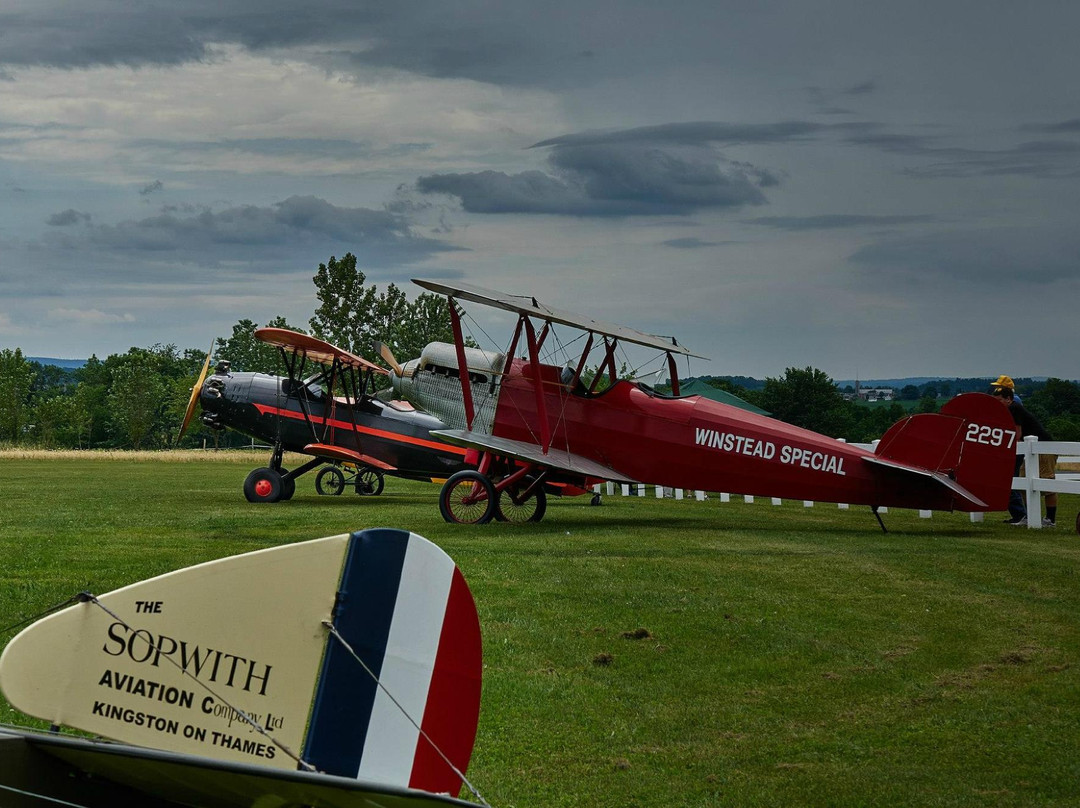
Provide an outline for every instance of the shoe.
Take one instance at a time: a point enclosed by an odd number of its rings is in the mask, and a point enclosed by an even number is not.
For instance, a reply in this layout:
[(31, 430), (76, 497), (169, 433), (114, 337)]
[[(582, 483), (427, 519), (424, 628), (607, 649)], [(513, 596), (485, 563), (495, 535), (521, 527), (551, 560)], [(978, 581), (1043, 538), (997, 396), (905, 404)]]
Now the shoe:
[(1006, 524), (1017, 526), (1026, 526), (1028, 522), (1027, 521), (1027, 517), (1023, 516), (1018, 518), (1006, 520)]
[(1043, 528), (1052, 528), (1056, 527), (1056, 522), (1045, 516), (1042, 520), (1041, 524)]

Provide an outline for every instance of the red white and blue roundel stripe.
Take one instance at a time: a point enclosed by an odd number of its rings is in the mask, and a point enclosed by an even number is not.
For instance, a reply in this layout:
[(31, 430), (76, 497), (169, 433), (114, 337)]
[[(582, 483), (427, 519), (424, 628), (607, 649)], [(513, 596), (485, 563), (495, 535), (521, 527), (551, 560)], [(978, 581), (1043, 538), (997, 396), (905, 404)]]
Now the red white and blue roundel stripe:
[(351, 534), (333, 616), (334, 626), (364, 665), (336, 638), (329, 637), (316, 690), (302, 757), (324, 773), (456, 795), (462, 780), (443, 759), (443, 755), (462, 773), (468, 768), (478, 722), (482, 668), (479, 623), (472, 596), (458, 568), (440, 548), (416, 534), (393, 529), (373, 529)]

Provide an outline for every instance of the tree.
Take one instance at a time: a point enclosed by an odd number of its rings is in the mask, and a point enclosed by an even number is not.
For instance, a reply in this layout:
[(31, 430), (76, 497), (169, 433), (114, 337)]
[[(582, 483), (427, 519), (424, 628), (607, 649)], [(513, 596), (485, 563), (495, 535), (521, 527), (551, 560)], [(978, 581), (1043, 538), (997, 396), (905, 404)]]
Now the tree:
[(832, 379), (822, 371), (811, 367), (802, 369), (787, 368), (783, 378), (767, 378), (759, 399), (761, 407), (769, 411), (779, 420), (824, 434), (839, 437), (847, 435), (853, 422), (850, 411)]
[(18, 443), (28, 423), (30, 396), (35, 377), (31, 363), (26, 360), (19, 348), (0, 350), (0, 439)]
[(317, 274), (313, 277), (320, 305), (309, 322), (313, 335), (360, 356), (371, 356), (375, 341), (386, 343), (400, 361), (417, 357), (430, 341), (452, 341), (449, 311), (446, 301), (439, 295), (423, 292), (411, 304), (403, 291), (391, 282), (381, 294), (374, 285), (368, 285), (365, 273), (356, 267), (356, 257), (348, 252), (341, 260), (331, 257), (326, 264), (320, 264)]
[(362, 354), (370, 351), (371, 324), (374, 316), (377, 293), (374, 286), (366, 286), (366, 274), (356, 266), (356, 257), (347, 252), (340, 261), (332, 256), (326, 264), (320, 264), (317, 272), (313, 279), (317, 290), (316, 294), (320, 303), (309, 323), (314, 335), (350, 352)]
[(151, 363), (144, 358), (121, 364), (113, 374), (113, 383), (108, 399), (113, 412), (113, 418), (127, 445), (140, 449), (151, 435), (163, 406), (165, 383)]
[[(274, 373), (280, 371), (280, 357), (277, 349), (257, 339), (254, 334), (258, 327), (256, 323), (249, 319), (242, 319), (233, 326), (232, 337), (219, 344), (216, 355), (230, 361), (232, 370), (252, 372)], [(303, 330), (289, 325), (282, 316), (278, 316), (268, 322), (266, 327), (283, 328), (303, 333)]]

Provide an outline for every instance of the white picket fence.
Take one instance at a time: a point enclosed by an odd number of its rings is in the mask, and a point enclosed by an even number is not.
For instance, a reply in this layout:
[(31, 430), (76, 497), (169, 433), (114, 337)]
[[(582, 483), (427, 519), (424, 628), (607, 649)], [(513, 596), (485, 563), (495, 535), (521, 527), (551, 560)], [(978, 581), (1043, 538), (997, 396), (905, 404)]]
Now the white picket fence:
[[(1040, 442), (1034, 436), (1019, 441), (1017, 452), (1024, 457), (1024, 476), (1013, 478), (1013, 489), (1021, 491), (1027, 501), (1028, 513), (1028, 528), (1040, 530), (1043, 511), (1041, 494), (1049, 492), (1080, 494), (1080, 472), (1057, 472), (1054, 479), (1038, 478), (1039, 454), (1049, 454), (1058, 455), (1058, 464), (1080, 464), (1080, 442)], [(607, 482), (606, 493), (613, 496), (618, 489), (622, 496), (646, 496), (648, 488), (654, 488), (656, 498), (663, 498), (670, 491), (675, 500), (690, 498), (702, 501), (711, 496), (704, 491), (684, 489), (673, 489), (655, 486), (620, 484)], [(984, 512), (969, 513), (971, 523), (983, 522)], [(868, 444), (851, 444), (874, 452), (878, 441)], [(721, 492), (717, 495), (722, 503), (730, 502), (731, 494)], [(924, 518), (932, 518), (932, 511), (920, 510), (919, 515)], [(756, 497), (749, 495), (742, 495), (743, 502), (753, 503)], [(595, 493), (602, 493), (604, 486), (597, 484), (594, 488)], [(770, 498), (773, 505), (782, 505), (782, 499)], [(812, 501), (803, 501), (804, 507), (813, 507), (816, 503)], [(848, 509), (848, 504), (840, 503), (837, 508)], [(881, 507), (879, 513), (887, 513), (887, 508)]]

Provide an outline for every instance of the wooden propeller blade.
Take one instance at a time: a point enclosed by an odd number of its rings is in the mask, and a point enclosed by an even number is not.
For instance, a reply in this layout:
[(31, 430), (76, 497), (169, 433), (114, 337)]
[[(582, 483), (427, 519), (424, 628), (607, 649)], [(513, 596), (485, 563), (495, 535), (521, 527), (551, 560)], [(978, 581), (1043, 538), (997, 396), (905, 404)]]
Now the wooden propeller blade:
[(216, 339), (212, 342), (204, 364), (196, 382), (192, 390), (181, 427), (175, 443), (178, 444), (183, 437), (194, 413), (195, 407), (198, 401), (202, 386), (207, 375), (213, 349)]
[(396, 375), (400, 377), (402, 374), (402, 366), (398, 363), (391, 350), (386, 344), (380, 341), (375, 341), (374, 346), (375, 350), (391, 368)]

